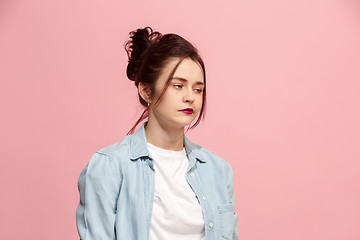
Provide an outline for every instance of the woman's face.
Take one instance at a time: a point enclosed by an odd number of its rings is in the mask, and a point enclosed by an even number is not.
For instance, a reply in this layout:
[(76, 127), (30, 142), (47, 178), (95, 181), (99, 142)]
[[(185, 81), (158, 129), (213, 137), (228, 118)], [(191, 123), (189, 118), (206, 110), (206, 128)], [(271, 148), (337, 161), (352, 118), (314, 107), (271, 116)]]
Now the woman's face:
[(183, 60), (176, 70), (172, 79), (168, 87), (156, 106), (155, 104), (166, 84), (168, 77), (175, 66), (178, 63), (179, 59), (173, 59), (167, 64), (157, 80), (154, 93), (151, 99), (151, 104), (149, 108), (149, 119), (157, 121), (162, 127), (182, 128), (190, 124), (197, 116), (201, 109), (203, 100), (204, 78), (202, 69), (198, 63), (188, 58)]

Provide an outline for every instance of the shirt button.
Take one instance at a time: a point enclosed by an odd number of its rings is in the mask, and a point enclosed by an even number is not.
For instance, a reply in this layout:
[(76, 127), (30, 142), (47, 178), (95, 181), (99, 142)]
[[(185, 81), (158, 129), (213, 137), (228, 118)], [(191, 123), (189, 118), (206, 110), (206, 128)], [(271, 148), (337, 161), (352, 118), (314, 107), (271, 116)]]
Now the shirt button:
[(206, 198), (207, 197), (203, 196), (203, 200), (206, 200)]
[(211, 228), (213, 228), (214, 224), (212, 223), (210, 223), (209, 226)]
[(190, 176), (193, 177), (194, 177), (194, 173), (191, 173)]

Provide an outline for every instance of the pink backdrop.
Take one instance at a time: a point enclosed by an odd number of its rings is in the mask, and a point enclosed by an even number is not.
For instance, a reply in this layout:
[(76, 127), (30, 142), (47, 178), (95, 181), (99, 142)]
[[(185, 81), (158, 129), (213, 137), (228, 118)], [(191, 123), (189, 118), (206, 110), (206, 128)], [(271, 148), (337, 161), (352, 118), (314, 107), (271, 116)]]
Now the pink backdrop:
[(288, 0), (187, 1), (133, 1), (129, 3), (118, 1), (53, 1), (45, 0), (29, 1), (1, 0), (0, 5), (0, 44), (1, 170), (0, 239), (77, 239), (75, 212), (79, 199), (77, 187), (78, 176), (92, 154), (98, 149), (121, 140), (140, 114), (141, 110), (133, 83), (127, 80), (125, 73), (127, 58), (122, 44), (128, 39), (128, 31), (149, 25), (164, 33), (175, 32), (190, 40), (198, 47), (206, 63), (208, 76), (208, 108), (205, 122), (187, 135), (190, 139), (227, 159), (233, 166), (236, 196), (236, 210), (239, 215), (239, 235), (241, 240), (360, 240), (360, 96), (360, 2), (355, 0)]

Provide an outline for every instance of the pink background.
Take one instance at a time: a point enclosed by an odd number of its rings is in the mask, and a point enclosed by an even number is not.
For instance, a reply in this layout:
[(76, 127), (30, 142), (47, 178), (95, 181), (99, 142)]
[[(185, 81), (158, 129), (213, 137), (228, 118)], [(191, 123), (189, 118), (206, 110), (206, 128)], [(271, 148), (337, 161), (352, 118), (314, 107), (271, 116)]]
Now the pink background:
[(228, 160), (233, 167), (236, 196), (236, 210), (239, 215), (239, 235), (241, 240), (360, 240), (360, 96), (360, 2), (355, 0), (292, 0), (182, 1), (81, 1), (77, 0), (55, 1), (44, 0), (30, 1), (0, 0), (0, 104), (1, 110), (0, 239), (77, 239), (75, 212), (79, 199), (77, 187), (78, 175), (96, 150), (121, 140), (141, 113), (135, 88), (125, 75), (127, 60), (123, 45), (128, 38), (128, 31), (149, 25), (164, 33), (175, 32), (193, 42), (199, 49), (205, 61), (208, 75), (208, 104), (206, 120), (193, 131), (187, 134), (190, 139)]

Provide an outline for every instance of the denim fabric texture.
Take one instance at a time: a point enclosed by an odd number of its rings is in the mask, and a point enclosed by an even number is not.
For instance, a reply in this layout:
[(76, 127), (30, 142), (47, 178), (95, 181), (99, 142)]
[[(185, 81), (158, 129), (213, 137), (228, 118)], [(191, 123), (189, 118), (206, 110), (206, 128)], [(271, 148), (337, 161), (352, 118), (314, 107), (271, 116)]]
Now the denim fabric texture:
[[(128, 135), (121, 141), (97, 151), (92, 157), (81, 173), (78, 182), (80, 201), (76, 211), (76, 221), (78, 233), (82, 240), (116, 240), (120, 239), (135, 240), (149, 240), (150, 225), (154, 195), (154, 172), (153, 161), (149, 155), (144, 128), (147, 123), (143, 124), (133, 135)], [(184, 136), (185, 149), (189, 159), (189, 165), (186, 179), (194, 191), (200, 203), (203, 213), (205, 224), (205, 239), (210, 240), (219, 240), (223, 239), (232, 240), (238, 239), (238, 231), (237, 227), (238, 217), (234, 210), (235, 206), (232, 168), (226, 160), (191, 142)]]

